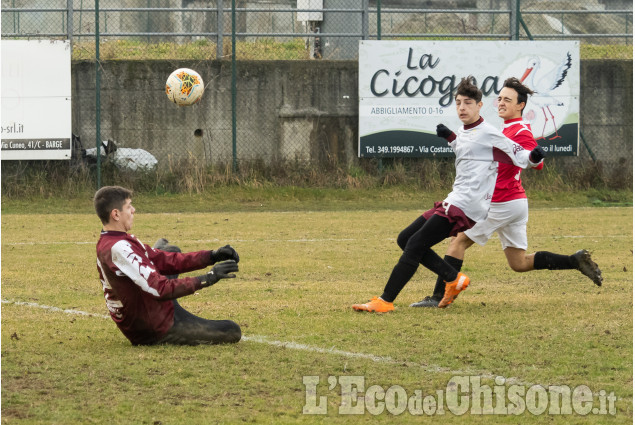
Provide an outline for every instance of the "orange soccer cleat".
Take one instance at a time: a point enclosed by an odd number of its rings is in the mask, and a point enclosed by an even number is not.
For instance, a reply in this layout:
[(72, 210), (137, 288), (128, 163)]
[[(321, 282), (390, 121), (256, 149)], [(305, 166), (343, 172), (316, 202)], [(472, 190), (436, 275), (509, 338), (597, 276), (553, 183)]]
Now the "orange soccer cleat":
[(455, 300), (461, 291), (465, 290), (468, 286), (470, 282), (469, 277), (462, 273), (458, 273), (457, 277), (454, 281), (450, 282), (445, 282), (445, 291), (444, 296), (437, 307), (441, 308), (445, 308)]
[(385, 301), (379, 297), (374, 296), (368, 303), (362, 304), (355, 304), (351, 307), (357, 311), (365, 311), (370, 312), (383, 313), (390, 312), (394, 310), (394, 306), (392, 302)]

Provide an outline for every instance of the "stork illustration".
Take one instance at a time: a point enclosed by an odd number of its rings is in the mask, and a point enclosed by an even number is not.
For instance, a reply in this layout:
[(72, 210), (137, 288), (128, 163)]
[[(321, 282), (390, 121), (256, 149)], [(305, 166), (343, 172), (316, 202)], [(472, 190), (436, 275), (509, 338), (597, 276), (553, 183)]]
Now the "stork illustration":
[(530, 101), (540, 107), (543, 113), (545, 120), (541, 136), (537, 140), (545, 139), (544, 134), (548, 119), (545, 109), (549, 114), (554, 125), (555, 135), (551, 140), (561, 138), (558, 134), (554, 116), (550, 109), (551, 105), (562, 106), (565, 104), (549, 94), (563, 83), (572, 64), (570, 52), (567, 52), (566, 58), (556, 67), (549, 71), (537, 77), (538, 70), (541, 62), (539, 57), (533, 57), (529, 59), (526, 70), (520, 80), (522, 82), (531, 75), (526, 85), (536, 93), (530, 97)]

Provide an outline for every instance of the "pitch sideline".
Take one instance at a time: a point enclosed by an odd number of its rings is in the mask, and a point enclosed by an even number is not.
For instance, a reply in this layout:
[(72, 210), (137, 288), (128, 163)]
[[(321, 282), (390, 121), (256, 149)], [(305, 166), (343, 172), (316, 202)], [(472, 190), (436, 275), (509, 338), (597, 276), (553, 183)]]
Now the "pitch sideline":
[[(256, 335), (247, 336), (243, 335), (241, 340), (248, 342), (259, 343), (279, 347), (314, 353), (329, 354), (354, 359), (370, 360), (374, 362), (381, 363), (399, 365), (404, 365), (415, 368), (421, 368), (424, 372), (437, 373), (445, 373), (453, 375), (462, 375), (479, 376), (486, 379), (494, 379), (499, 376), (505, 377), (505, 382), (512, 384), (523, 385), (528, 387), (536, 384), (532, 383), (525, 382), (515, 377), (507, 377), (487, 371), (469, 370), (453, 370), (449, 368), (436, 365), (429, 365), (415, 362), (405, 361), (400, 361), (387, 356), (381, 356), (368, 353), (355, 352), (340, 350), (333, 347), (328, 349), (294, 342), (274, 340), (266, 336)], [(30, 302), (16, 301), (1, 299), (1, 304), (9, 304), (37, 308), (67, 314), (110, 319), (109, 315), (98, 314), (72, 309), (67, 309)], [(537, 384), (548, 389), (551, 384)]]

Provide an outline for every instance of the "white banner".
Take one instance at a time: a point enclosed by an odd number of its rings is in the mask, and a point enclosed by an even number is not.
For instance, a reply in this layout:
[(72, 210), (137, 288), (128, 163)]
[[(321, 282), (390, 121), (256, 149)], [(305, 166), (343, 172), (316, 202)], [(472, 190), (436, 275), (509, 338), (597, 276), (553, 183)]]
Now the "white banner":
[(1, 74), (2, 82), (1, 105), (1, 160), (70, 159), (71, 155), (72, 125), (71, 100), (71, 49), (69, 41), (47, 40), (1, 40)]
[(359, 50), (359, 157), (453, 156), (444, 140), (436, 137), (436, 125), (442, 123), (455, 131), (462, 124), (456, 114), (454, 103), (455, 91), (462, 77), (473, 76), (484, 95), (481, 116), (495, 126), (503, 124), (497, 113), (497, 97), (506, 78), (515, 77), (536, 92), (529, 100), (522, 117), (531, 124), (534, 136), (550, 155), (578, 155), (579, 98), (580, 90), (579, 41), (375, 41), (360, 41)]

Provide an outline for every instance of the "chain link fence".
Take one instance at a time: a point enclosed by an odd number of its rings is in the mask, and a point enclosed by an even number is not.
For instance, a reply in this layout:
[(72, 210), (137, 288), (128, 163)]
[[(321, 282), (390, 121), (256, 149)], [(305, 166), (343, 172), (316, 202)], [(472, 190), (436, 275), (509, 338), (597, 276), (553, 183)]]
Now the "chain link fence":
[[(424, 3), (412, 0), (177, 0), (2, 0), (2, 39), (70, 39), (73, 51), (73, 130), (79, 137), (75, 160), (101, 140), (114, 140), (120, 154), (109, 148), (110, 155), (152, 155), (162, 168), (175, 171), (200, 164), (229, 166), (234, 170), (244, 164), (259, 164), (264, 167), (293, 163), (332, 164), (345, 167), (358, 166), (365, 160), (357, 158), (357, 96), (356, 65), (359, 41), (368, 39), (481, 40), (581, 40), (581, 59), (632, 59), (633, 3), (625, 0), (429, 0)], [(184, 67), (197, 70), (205, 79), (206, 91), (199, 105), (180, 108), (170, 103), (164, 96), (164, 80), (175, 69)], [(605, 134), (596, 130), (580, 148), (581, 155), (595, 160), (604, 140), (614, 136), (614, 129), (607, 125)], [(632, 168), (632, 140), (624, 139), (630, 152)], [(99, 109), (95, 105), (96, 92), (99, 96)], [(584, 116), (580, 128), (585, 133)]]

